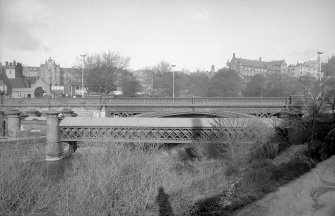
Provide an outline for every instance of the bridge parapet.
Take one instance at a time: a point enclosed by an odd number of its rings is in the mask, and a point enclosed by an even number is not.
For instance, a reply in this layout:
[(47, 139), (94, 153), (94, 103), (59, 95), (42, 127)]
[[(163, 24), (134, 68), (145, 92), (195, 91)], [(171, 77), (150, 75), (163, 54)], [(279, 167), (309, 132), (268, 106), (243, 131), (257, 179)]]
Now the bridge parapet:
[(41, 99), (36, 98), (22, 99), (10, 98), (6, 98), (5, 101), (4, 106), (16, 105), (19, 106), (29, 106), (27, 105), (36, 106), (43, 106), (48, 105), (53, 106), (62, 106), (66, 104), (70, 106), (90, 105), (94, 106), (101, 105), (124, 105), (128, 104), (145, 105), (165, 104), (176, 105), (190, 105), (217, 104), (227, 105), (234, 106), (258, 106), (262, 105), (273, 106), (282, 106), (288, 105), (288, 98), (284, 97), (215, 97), (187, 98), (183, 97), (173, 98), (167, 98), (169, 97), (161, 98), (157, 97), (153, 98), (147, 98), (143, 97), (139, 98), (134, 97), (116, 98), (106, 98), (103, 97), (99, 98), (79, 98), (75, 99), (71, 98)]

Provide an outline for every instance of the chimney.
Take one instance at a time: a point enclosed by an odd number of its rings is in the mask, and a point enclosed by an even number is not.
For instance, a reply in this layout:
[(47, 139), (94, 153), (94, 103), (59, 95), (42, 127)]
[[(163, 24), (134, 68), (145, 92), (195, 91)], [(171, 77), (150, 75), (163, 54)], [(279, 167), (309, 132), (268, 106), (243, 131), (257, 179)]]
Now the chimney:
[(262, 61), (262, 59), (263, 58), (259, 57), (259, 61)]
[(8, 61), (7, 62), (6, 60), (5, 65), (8, 66)]
[(233, 53), (233, 58), (235, 58), (235, 53)]
[(13, 64), (15, 67), (16, 65), (16, 61), (14, 59)]

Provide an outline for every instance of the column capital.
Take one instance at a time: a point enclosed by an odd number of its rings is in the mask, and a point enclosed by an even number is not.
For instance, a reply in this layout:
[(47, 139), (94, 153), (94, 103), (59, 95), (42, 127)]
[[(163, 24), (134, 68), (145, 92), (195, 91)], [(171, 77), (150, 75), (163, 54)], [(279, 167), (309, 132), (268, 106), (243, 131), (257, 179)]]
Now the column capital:
[(61, 110), (61, 114), (65, 117), (71, 117), (74, 112), (74, 111), (68, 108), (63, 108), (65, 109)]
[(51, 116), (49, 117), (58, 117), (58, 114), (60, 114), (60, 112), (54, 109), (51, 109), (45, 112), (46, 116), (47, 114), (47, 117)]
[(26, 114), (30, 116), (40, 116), (41, 114), (37, 109), (33, 108), (29, 108), (29, 109), (25, 111)]
[(12, 117), (19, 117), (19, 116), (21, 113), (22, 112), (16, 109), (12, 109), (10, 110), (5, 111), (5, 115)]

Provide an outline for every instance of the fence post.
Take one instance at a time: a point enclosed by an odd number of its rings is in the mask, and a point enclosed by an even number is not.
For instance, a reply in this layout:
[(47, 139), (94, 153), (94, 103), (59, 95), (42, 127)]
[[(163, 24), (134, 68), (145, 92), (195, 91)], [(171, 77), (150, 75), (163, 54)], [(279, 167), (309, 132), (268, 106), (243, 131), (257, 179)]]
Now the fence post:
[(50, 110), (49, 110), (45, 113), (47, 117), (47, 139), (45, 155), (46, 157), (46, 161), (54, 161), (61, 160), (63, 157), (63, 148), (62, 144), (59, 139), (59, 124), (60, 120), (58, 117), (59, 112), (56, 110), (52, 109)]
[(20, 116), (21, 112), (19, 110), (13, 109), (14, 110), (10, 110), (5, 113), (7, 117), (8, 131), (8, 135), (12, 137), (17, 135), (20, 130)]

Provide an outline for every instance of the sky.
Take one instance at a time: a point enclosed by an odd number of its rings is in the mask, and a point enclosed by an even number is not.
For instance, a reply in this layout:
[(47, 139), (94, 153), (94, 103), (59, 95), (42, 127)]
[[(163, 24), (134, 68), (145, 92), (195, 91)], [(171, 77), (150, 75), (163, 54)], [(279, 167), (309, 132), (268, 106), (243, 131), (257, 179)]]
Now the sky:
[(0, 62), (11, 61), (15, 60), (29, 66), (38, 66), (51, 56), (62, 67), (71, 67), (77, 65), (81, 54), (87, 54), (91, 55), (111, 51), (130, 58), (129, 69), (135, 70), (154, 65), (163, 60), (176, 65), (176, 70), (187, 69), (192, 71), (197, 70), (209, 70), (212, 64), (218, 69), (226, 66), (227, 60), (232, 58), (233, 52), (238, 57), (250, 59), (260, 59), (267, 61), (285, 59), (288, 64), (317, 59), (316, 51), (324, 51), (321, 60), (325, 61), (335, 53), (335, 0), (146, 0), (0, 0)]

